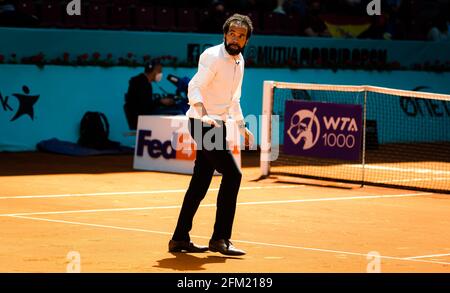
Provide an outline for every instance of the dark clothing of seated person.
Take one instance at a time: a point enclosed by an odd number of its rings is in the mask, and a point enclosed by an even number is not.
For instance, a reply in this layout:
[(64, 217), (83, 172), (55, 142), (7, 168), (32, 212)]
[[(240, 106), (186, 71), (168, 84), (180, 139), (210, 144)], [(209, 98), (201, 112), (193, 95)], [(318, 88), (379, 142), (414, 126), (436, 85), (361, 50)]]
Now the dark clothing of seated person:
[(161, 81), (163, 73), (162, 72), (162, 64), (156, 61), (153, 61), (145, 65), (145, 72), (131, 78), (129, 82), (128, 92), (125, 95), (125, 100), (124, 109), (128, 124), (130, 130), (136, 130), (138, 122), (138, 115), (181, 115), (185, 113), (177, 106), (175, 99), (169, 97), (164, 97), (160, 99), (153, 99), (153, 93), (152, 82), (157, 82)]

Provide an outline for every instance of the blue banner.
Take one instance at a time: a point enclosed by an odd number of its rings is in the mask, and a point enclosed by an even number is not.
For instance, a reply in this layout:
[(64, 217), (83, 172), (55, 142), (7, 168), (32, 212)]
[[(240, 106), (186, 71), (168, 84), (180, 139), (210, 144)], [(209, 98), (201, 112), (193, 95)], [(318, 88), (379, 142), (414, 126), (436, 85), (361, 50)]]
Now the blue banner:
[[(26, 57), (37, 62), (44, 57), (48, 60), (57, 62), (75, 61), (84, 62), (93, 58), (101, 65), (122, 58), (123, 64), (132, 64), (136, 61), (141, 61), (145, 56), (154, 57), (165, 57), (176, 58), (176, 66), (196, 66), (200, 54), (207, 48), (223, 41), (223, 34), (215, 34), (148, 32), (91, 30), (38, 29), (20, 28), (0, 28), (0, 38), (2, 42), (0, 52), (6, 63), (10, 61), (20, 63), (21, 59)], [(380, 69), (394, 69), (400, 66), (415, 69), (421, 69), (432, 66), (449, 66), (446, 62), (450, 60), (450, 42), (402, 41), (320, 38), (283, 36), (254, 35), (245, 49), (244, 56), (248, 66), (262, 66), (266, 67), (289, 66), (295, 67), (300, 66), (319, 68), (327, 68), (335, 66), (339, 68)]]
[[(10, 65), (0, 64), (0, 151), (16, 151), (35, 150), (37, 142), (53, 138), (73, 142), (78, 140), (80, 119), (86, 111), (100, 111), (106, 114), (110, 123), (110, 139), (133, 147), (136, 138), (123, 135), (129, 131), (123, 109), (124, 97), (130, 78), (142, 72), (144, 68), (116, 67), (111, 68), (64, 66), (46, 66), (42, 69), (32, 65)], [(327, 70), (246, 69), (242, 89), (241, 105), (244, 115), (260, 115), (262, 107), (262, 89), (263, 81), (276, 79), (289, 82), (359, 85), (367, 84), (378, 86), (409, 90), (414, 88), (426, 86), (425, 91), (450, 94), (450, 73), (415, 72), (411, 71), (373, 72), (346, 70), (335, 72)], [(369, 93), (368, 98), (367, 120), (377, 120), (379, 143), (419, 141), (428, 142), (450, 140), (450, 101), (432, 101), (391, 96), (372, 97)], [(160, 97), (168, 93), (175, 94), (176, 87), (164, 77), (161, 82), (154, 85), (154, 94)], [(312, 92), (312, 101), (323, 101), (328, 96), (327, 102), (339, 104), (346, 103), (354, 103), (354, 99), (345, 100), (347, 95), (316, 95)], [(182, 68), (164, 67), (163, 71), (165, 76), (172, 74), (179, 77), (192, 77), (197, 70), (193, 68)], [(407, 124), (408, 132), (398, 132), (394, 126), (401, 121)]]

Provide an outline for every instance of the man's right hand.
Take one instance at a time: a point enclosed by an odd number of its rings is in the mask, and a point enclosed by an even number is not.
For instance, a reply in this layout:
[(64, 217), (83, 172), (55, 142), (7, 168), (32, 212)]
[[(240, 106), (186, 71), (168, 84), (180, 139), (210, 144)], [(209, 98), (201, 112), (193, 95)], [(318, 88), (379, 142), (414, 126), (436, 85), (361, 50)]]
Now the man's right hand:
[(211, 126), (220, 128), (221, 127), (219, 123), (215, 120), (212, 117), (208, 116), (207, 112), (203, 104), (204, 103), (199, 102), (193, 105), (195, 110), (200, 117), (201, 121), (204, 123), (211, 125)]
[(215, 120), (209, 116), (207, 115), (206, 115), (202, 117), (201, 120), (204, 123), (211, 125), (211, 126), (220, 128), (221, 127), (219, 123)]

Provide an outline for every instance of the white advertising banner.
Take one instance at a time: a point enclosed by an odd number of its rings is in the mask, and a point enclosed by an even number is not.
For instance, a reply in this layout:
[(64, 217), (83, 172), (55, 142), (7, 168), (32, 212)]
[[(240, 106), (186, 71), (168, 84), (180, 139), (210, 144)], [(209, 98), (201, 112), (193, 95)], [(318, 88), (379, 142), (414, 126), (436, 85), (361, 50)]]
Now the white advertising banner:
[[(188, 117), (184, 116), (139, 116), (136, 134), (136, 139), (133, 169), (189, 174), (192, 174), (196, 155), (196, 145), (188, 130)], [(238, 165), (241, 166), (240, 140), (239, 133), (236, 123), (232, 120), (226, 121), (227, 133), (227, 143)]]

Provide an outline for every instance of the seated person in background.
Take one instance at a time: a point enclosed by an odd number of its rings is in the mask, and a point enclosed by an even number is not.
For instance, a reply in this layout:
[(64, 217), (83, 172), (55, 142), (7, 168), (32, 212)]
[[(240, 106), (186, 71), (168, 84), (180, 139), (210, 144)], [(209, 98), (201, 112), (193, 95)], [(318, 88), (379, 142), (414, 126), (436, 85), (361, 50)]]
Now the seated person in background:
[(15, 4), (14, 6), (14, 1), (0, 0), (0, 26), (8, 26), (19, 27), (36, 26), (40, 23), (36, 16), (27, 14), (17, 10)]
[(124, 109), (129, 127), (132, 131), (136, 129), (139, 115), (181, 115), (183, 113), (176, 104), (174, 98), (165, 97), (158, 99), (153, 99), (153, 92), (152, 83), (153, 81), (158, 82), (162, 80), (162, 65), (158, 60), (154, 60), (151, 62), (146, 64), (145, 67), (144, 72), (130, 79), (128, 91), (125, 95), (125, 102)]
[(284, 8), (285, 2), (285, 0), (277, 0), (277, 6), (273, 11), (273, 13), (277, 13), (281, 14), (286, 15), (286, 12)]
[(307, 16), (302, 20), (301, 25), (301, 30), (306, 36), (313, 37), (332, 37), (325, 23), (321, 18), (320, 15), (322, 12), (321, 1), (317, 0), (312, 0), (309, 4)]
[(448, 29), (448, 25), (445, 16), (441, 15), (433, 21), (433, 25), (429, 31), (427, 36), (428, 40), (433, 41), (450, 41), (450, 35)]

